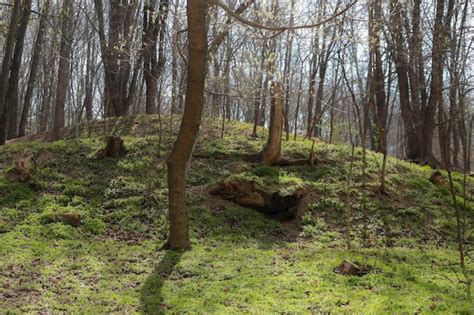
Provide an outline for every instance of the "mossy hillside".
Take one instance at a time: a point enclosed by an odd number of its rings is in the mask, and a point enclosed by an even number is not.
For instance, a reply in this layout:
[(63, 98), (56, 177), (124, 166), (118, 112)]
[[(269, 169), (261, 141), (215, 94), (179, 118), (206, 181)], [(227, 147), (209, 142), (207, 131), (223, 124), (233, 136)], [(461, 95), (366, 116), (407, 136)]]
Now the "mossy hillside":
[[(185, 253), (166, 252), (160, 249), (167, 235), (167, 198), (165, 157), (169, 151), (179, 124), (177, 118), (163, 117), (161, 149), (159, 145), (157, 116), (127, 118), (115, 125), (115, 132), (125, 137), (127, 154), (124, 158), (96, 160), (95, 156), (104, 145), (101, 123), (79, 128), (79, 137), (54, 143), (20, 142), (0, 148), (0, 159), (3, 170), (0, 174), (0, 280), (5, 284), (0, 290), (5, 309), (17, 312), (129, 313), (166, 311), (173, 313), (297, 312), (439, 312), (471, 310), (465, 286), (457, 281), (454, 210), (446, 187), (434, 184), (429, 180), (433, 170), (390, 158), (387, 169), (388, 197), (375, 194), (382, 157), (369, 151), (367, 158), (367, 180), (363, 180), (361, 149), (357, 149), (349, 200), (353, 210), (352, 235), (353, 252), (344, 251), (345, 214), (351, 149), (343, 145), (316, 144), (315, 152), (319, 162), (316, 166), (269, 167), (244, 161), (239, 157), (244, 153), (256, 154), (264, 144), (265, 137), (250, 138), (251, 125), (229, 122), (224, 138), (220, 139), (219, 126), (205, 123), (195, 150), (199, 158), (194, 159), (188, 172), (188, 185), (193, 249)], [(303, 186), (308, 190), (307, 210), (299, 224), (271, 220), (259, 213), (207, 195), (207, 187), (220, 180), (232, 176), (251, 179), (266, 187), (283, 191)], [(26, 151), (38, 156), (33, 187), (7, 181), (4, 174), (14, 157)], [(344, 257), (361, 261), (374, 266), (374, 272), (363, 278), (343, 277), (332, 272)], [(291, 158), (308, 157), (312, 142), (299, 140), (284, 143), (283, 152)], [(81, 224), (76, 227), (57, 219), (62, 212), (81, 215)], [(461, 175), (454, 174), (458, 204), (464, 207)], [(472, 224), (472, 209), (467, 202), (467, 223)], [(473, 179), (468, 179), (468, 189), (474, 187)], [(468, 271), (472, 274), (472, 262), (468, 259)], [(220, 155), (227, 158), (211, 158)]]

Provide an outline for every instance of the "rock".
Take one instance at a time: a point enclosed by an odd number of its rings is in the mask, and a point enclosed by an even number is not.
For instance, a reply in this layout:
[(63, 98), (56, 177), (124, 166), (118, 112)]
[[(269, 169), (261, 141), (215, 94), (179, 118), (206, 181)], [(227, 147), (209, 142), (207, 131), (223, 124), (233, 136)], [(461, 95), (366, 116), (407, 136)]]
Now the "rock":
[(297, 207), (305, 192), (304, 188), (297, 188), (294, 192), (284, 195), (280, 192), (261, 187), (253, 180), (248, 180), (237, 178), (232, 178), (220, 182), (210, 190), (210, 194), (219, 196), (224, 199), (232, 201), (241, 206), (255, 209), (261, 212), (279, 219), (289, 219), (294, 218), (297, 212)]
[(350, 275), (361, 276), (365, 275), (370, 272), (371, 268), (369, 266), (365, 266), (355, 261), (356, 262), (351, 262), (345, 259), (344, 259), (342, 263), (337, 267), (334, 270), (334, 272), (344, 275)]

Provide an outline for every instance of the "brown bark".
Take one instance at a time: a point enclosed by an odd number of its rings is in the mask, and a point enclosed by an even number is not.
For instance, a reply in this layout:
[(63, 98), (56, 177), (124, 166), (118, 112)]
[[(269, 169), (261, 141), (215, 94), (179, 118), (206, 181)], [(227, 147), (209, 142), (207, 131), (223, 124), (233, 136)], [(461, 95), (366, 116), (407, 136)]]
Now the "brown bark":
[(97, 158), (101, 159), (102, 158), (108, 157), (113, 158), (118, 158), (124, 155), (125, 153), (124, 143), (123, 139), (119, 136), (108, 136), (106, 139), (106, 145), (105, 149), (98, 154)]
[(95, 67), (93, 57), (95, 54), (95, 46), (92, 42), (88, 42), (87, 53), (87, 65), (85, 83), (85, 94), (83, 103), (83, 107), (86, 112), (86, 120), (91, 121), (93, 117), (93, 81), (95, 74)]
[(59, 140), (61, 135), (60, 133), (65, 124), (65, 105), (68, 87), (69, 86), (70, 66), (71, 48), (71, 44), (73, 36), (72, 21), (73, 10), (72, 5), (72, 0), (64, 0), (61, 12), (61, 32), (62, 36), (61, 38), (58, 74), (54, 115), (53, 127), (50, 140), (53, 141)]
[(257, 87), (255, 91), (254, 102), (254, 121), (253, 128), (252, 137), (257, 137), (257, 127), (259, 123), (260, 119), (260, 107), (262, 95), (262, 90), (263, 76), (264, 66), (266, 55), (266, 45), (263, 45), (260, 56), (260, 66), (259, 73), (256, 84)]
[(190, 248), (188, 220), (188, 215), (186, 207), (186, 172), (200, 125), (202, 112), (204, 101), (204, 86), (206, 73), (207, 45), (206, 17), (208, 4), (208, 0), (196, 0), (187, 2), (188, 29), (193, 31), (188, 33), (188, 38), (189, 42), (188, 49), (189, 62), (187, 66), (188, 80), (186, 91), (185, 107), (183, 117), (177, 139), (174, 145), (171, 153), (167, 161), (168, 169), (169, 207), (170, 230), (169, 243), (169, 247), (173, 249), (186, 249)]
[(388, 111), (386, 99), (384, 74), (381, 48), (380, 45), (380, 36), (382, 21), (382, 7), (381, 0), (376, 0), (369, 9), (369, 38), (371, 39), (369, 45), (371, 53), (370, 74), (370, 81), (371, 88), (370, 95), (372, 110), (377, 131), (374, 138), (377, 152), (386, 152), (386, 146)]
[[(406, 54), (406, 50), (404, 46), (402, 34), (402, 19), (401, 6), (398, 0), (391, 0), (391, 33), (393, 38), (392, 51), (392, 56), (395, 62), (395, 69), (397, 74), (400, 105), (404, 127), (405, 136), (407, 144), (407, 158), (410, 160), (419, 160), (421, 151), (419, 144), (418, 128), (416, 126), (416, 114), (413, 109), (410, 100), (410, 90), (408, 74), (410, 70), (409, 62)], [(412, 94), (412, 101), (418, 101), (419, 98)], [(415, 79), (411, 78), (410, 83), (413, 85)], [(419, 88), (413, 87), (412, 93)]]
[(443, 60), (443, 54), (442, 50), (444, 47), (443, 21), (445, 0), (437, 0), (436, 5), (436, 11), (432, 44), (432, 72), (431, 70), (432, 77), (430, 87), (430, 93), (427, 105), (423, 112), (422, 154), (423, 162), (429, 164), (434, 165), (438, 164), (433, 154), (433, 138), (435, 127), (435, 115), (438, 104), (442, 97)]
[(313, 110), (314, 97), (316, 85), (317, 63), (317, 54), (318, 53), (314, 52), (311, 61), (311, 67), (309, 81), (308, 95), (307, 114), (307, 125), (306, 136), (309, 137), (311, 136), (312, 132)]
[[(11, 66), (8, 86), (7, 101), (0, 124), (7, 127), (0, 128), (0, 138), (12, 139), (17, 137), (18, 133), (18, 126), (17, 122), (18, 120), (19, 96), (19, 91), (20, 69), (22, 61), (24, 41), (31, 11), (31, 0), (25, 0), (22, 2), (23, 10), (20, 25), (18, 31), (14, 54)], [(6, 130), (6, 134), (2, 133), (1, 130)], [(5, 140), (0, 140), (1, 142)]]
[(38, 67), (40, 62), (41, 55), (44, 41), (44, 36), (46, 29), (46, 19), (45, 15), (47, 15), (49, 11), (50, 0), (46, 0), (43, 6), (42, 15), (40, 16), (40, 20), (34, 46), (33, 53), (30, 70), (29, 77), (26, 90), (25, 95), (24, 103), (20, 120), (18, 136), (22, 137), (25, 135), (27, 119), (30, 111), (32, 98), (36, 80)]
[(281, 155), (282, 129), (282, 113), (282, 97), (281, 84), (275, 81), (272, 85), (272, 101), (270, 123), (269, 134), (267, 143), (263, 150), (261, 154), (261, 162), (264, 164), (271, 165), (280, 159)]
[[(96, 13), (98, 20), (98, 30), (100, 42), (101, 54), (104, 67), (105, 91), (104, 96), (105, 112), (107, 116), (125, 116), (128, 112), (131, 103), (136, 81), (132, 79), (129, 83), (132, 70), (130, 57), (131, 51), (133, 29), (132, 24), (138, 1), (129, 1), (113, 0), (109, 1), (108, 39), (106, 36), (105, 30), (104, 9), (103, 0), (94, 0)], [(121, 42), (123, 45), (116, 45)]]
[[(288, 32), (287, 39), (287, 48), (285, 54), (284, 77), (285, 100), (284, 113), (284, 128), (286, 136), (286, 141), (289, 141), (289, 135), (290, 131), (289, 122), (290, 100), (291, 89), (292, 79), (292, 75), (293, 73), (291, 68), (293, 47), (293, 34)], [(291, 0), (290, 24), (294, 24), (294, 17), (293, 12), (294, 10), (295, 0)]]
[[(21, 16), (21, 1), (15, 1), (12, 11), (11, 18), (8, 31), (3, 55), (2, 66), (0, 76), (0, 117), (3, 116), (4, 111), (7, 106), (7, 93), (10, 70), (12, 62), (12, 58), (14, 50), (15, 44), (15, 40), (17, 36), (18, 30), (18, 26)], [(6, 126), (0, 122), (0, 134), (6, 134)], [(0, 135), (0, 145), (5, 144), (6, 137)]]
[(168, 0), (161, 0), (159, 7), (159, 12), (155, 13), (155, 6), (153, 2), (145, 2), (143, 9), (143, 33), (144, 33), (142, 42), (144, 78), (146, 86), (146, 114), (152, 114), (156, 113), (157, 104), (156, 103), (158, 88), (158, 80), (161, 75), (165, 63), (164, 56), (164, 39), (166, 28), (166, 22), (168, 14), (169, 2)]
[(45, 69), (50, 69), (53, 67), (55, 59), (55, 39), (53, 39), (53, 43), (51, 48), (49, 54), (48, 58), (44, 60), (42, 67), (44, 76), (42, 86), (42, 99), (41, 103), (40, 124), (40, 132), (48, 131), (48, 127), (50, 112), (51, 102), (53, 93), (54, 75), (54, 71), (48, 71)]

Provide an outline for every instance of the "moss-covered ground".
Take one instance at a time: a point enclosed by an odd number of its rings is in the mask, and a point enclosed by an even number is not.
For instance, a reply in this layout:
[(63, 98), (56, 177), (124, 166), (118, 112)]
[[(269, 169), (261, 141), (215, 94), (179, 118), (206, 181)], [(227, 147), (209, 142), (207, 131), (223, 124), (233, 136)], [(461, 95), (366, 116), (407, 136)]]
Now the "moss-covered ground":
[[(124, 136), (127, 155), (119, 159), (96, 159), (97, 152), (104, 147), (104, 123), (92, 123), (70, 132), (68, 139), (52, 143), (33, 141), (18, 142), (0, 148), (0, 313), (78, 313), (82, 314), (123, 313), (173, 314), (192, 313), (289, 313), (474, 313), (468, 282), (472, 279), (474, 266), (471, 256), (466, 256), (467, 268), (465, 274), (460, 271), (456, 246), (456, 221), (447, 185), (430, 181), (433, 170), (392, 158), (388, 158), (387, 177), (388, 196), (380, 196), (377, 191), (382, 156), (369, 152), (367, 158), (367, 175), (364, 176), (361, 150), (356, 148), (353, 175), (348, 196), (347, 187), (351, 156), (351, 147), (317, 142), (315, 148), (318, 163), (314, 166), (269, 167), (243, 161), (239, 156), (244, 153), (258, 153), (266, 137), (250, 138), (251, 125), (230, 122), (221, 140), (218, 123), (205, 122), (195, 151), (196, 155), (188, 172), (188, 199), (193, 250), (185, 252), (166, 251), (161, 249), (167, 238), (167, 196), (165, 160), (179, 124), (179, 117), (163, 117), (161, 149), (157, 116), (125, 118), (110, 124), (114, 132)], [(231, 176), (245, 177), (283, 191), (303, 186), (308, 191), (298, 220), (282, 222), (268, 218), (258, 212), (209, 195), (206, 190), (215, 182)], [(458, 205), (465, 215), (466, 243), (474, 242), (472, 196), (474, 181), (469, 177), (467, 185), (467, 200), (463, 199), (462, 175), (455, 173), (454, 177)], [(16, 156), (33, 153), (36, 160), (33, 186), (9, 181), (6, 176)], [(345, 258), (370, 265), (373, 271), (362, 277), (335, 274), (334, 269)], [(283, 153), (290, 158), (308, 157), (312, 142), (300, 140), (284, 142)], [(345, 250), (347, 202), (352, 210), (351, 229), (351, 250)], [(59, 218), (62, 212), (81, 216), (79, 226), (70, 225)]]

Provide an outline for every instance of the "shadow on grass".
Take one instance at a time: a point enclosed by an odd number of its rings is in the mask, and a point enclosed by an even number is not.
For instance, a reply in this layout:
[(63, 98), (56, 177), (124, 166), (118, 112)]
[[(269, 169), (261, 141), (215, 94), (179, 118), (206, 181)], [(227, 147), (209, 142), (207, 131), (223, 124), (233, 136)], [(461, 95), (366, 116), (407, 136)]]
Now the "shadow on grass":
[(167, 250), (155, 269), (152, 274), (147, 278), (140, 291), (140, 304), (141, 304), (143, 313), (148, 314), (163, 314), (167, 309), (167, 305), (164, 303), (162, 295), (162, 288), (165, 282), (169, 277), (180, 260), (183, 253), (183, 251), (179, 251)]

